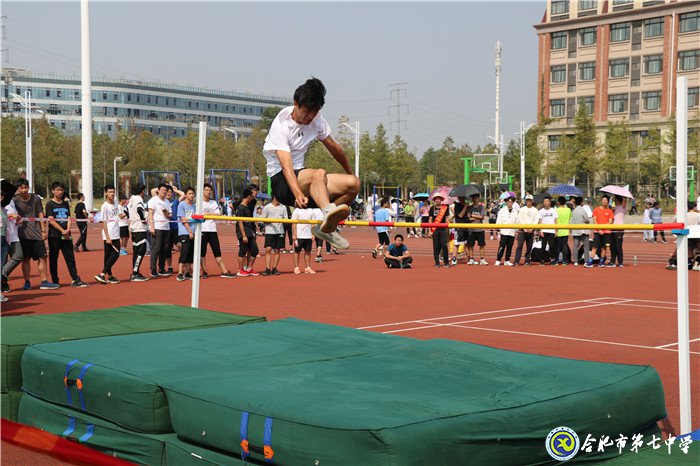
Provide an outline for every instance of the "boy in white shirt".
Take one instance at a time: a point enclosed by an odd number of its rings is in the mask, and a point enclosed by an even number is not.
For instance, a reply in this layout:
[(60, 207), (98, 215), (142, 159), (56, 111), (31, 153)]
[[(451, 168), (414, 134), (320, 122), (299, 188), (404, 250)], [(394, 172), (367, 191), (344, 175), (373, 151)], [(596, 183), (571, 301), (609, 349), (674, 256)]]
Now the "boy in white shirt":
[[(553, 265), (557, 260), (555, 253), (556, 230), (552, 229), (540, 229), (540, 235), (543, 239), (543, 244), (542, 257), (539, 264), (544, 267), (547, 257)], [(540, 223), (553, 225), (557, 223), (558, 215), (556, 209), (552, 208), (551, 198), (547, 195), (543, 201), (543, 208), (539, 210)], [(549, 253), (545, 257), (545, 252)]]
[(169, 221), (171, 214), (169, 202), (165, 199), (167, 191), (167, 185), (159, 184), (157, 191), (156, 196), (151, 197), (148, 202), (148, 219), (150, 232), (153, 238), (153, 242), (150, 259), (151, 277), (166, 276), (171, 274), (165, 270), (166, 250), (169, 246), (170, 234), (170, 228)]
[(101, 273), (94, 278), (101, 284), (118, 284), (120, 281), (112, 274), (112, 268), (118, 259), (120, 254), (119, 222), (118, 222), (120, 209), (118, 203), (114, 201), (116, 192), (114, 185), (109, 184), (104, 187), (105, 200), (101, 209), (101, 220), (103, 224), (102, 234), (102, 238), (104, 242), (104, 266)]
[[(267, 160), (267, 174), (271, 180), (272, 194), (284, 205), (293, 206), (304, 209), (318, 207), (325, 213), (323, 223), (312, 227), (311, 232), (313, 236), (330, 243), (338, 249), (349, 249), (349, 242), (341, 237), (336, 230), (339, 223), (347, 218), (350, 212), (349, 205), (359, 192), (359, 179), (354, 175), (348, 159), (342, 147), (330, 137), (331, 131), (330, 126), (319, 112), (325, 103), (326, 88), (318, 78), (311, 78), (295, 90), (293, 106), (282, 109), (273, 122), (267, 135), (262, 152)], [(309, 146), (314, 140), (319, 140), (343, 168), (347, 174), (328, 174), (322, 169), (304, 168), (304, 158)]]
[[(304, 262), (306, 266), (304, 272), (308, 274), (312, 274), (316, 273), (310, 266), (311, 262), (312, 236), (312, 224), (298, 223), (300, 224), (293, 224), (294, 254), (294, 274), (301, 274), (299, 266), (300, 254), (303, 249), (304, 253)], [(303, 209), (298, 207), (292, 214), (292, 219), (301, 220), (315, 220), (314, 209), (309, 208)]]
[[(201, 245), (201, 270), (202, 268), (201, 278), (206, 279), (208, 275), (206, 264), (207, 245), (210, 246), (216, 262), (220, 269), (222, 278), (235, 278), (236, 274), (230, 272), (225, 265), (223, 259), (215, 221), (213, 220), (205, 220), (201, 227), (202, 242)], [(219, 203), (214, 198), (214, 189), (211, 184), (205, 183), (202, 191), (203, 197), (203, 214), (216, 215), (221, 215), (221, 208)]]

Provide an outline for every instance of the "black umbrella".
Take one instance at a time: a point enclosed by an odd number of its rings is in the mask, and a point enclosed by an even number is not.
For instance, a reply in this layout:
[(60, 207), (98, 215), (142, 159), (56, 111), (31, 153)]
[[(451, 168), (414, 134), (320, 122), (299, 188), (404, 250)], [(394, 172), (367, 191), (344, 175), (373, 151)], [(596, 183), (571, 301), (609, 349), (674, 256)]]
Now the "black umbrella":
[(449, 195), (453, 197), (469, 197), (476, 194), (481, 194), (481, 186), (474, 184), (464, 184), (455, 187), (450, 191)]
[(0, 189), (2, 192), (3, 197), (2, 204), (2, 208), (8, 205), (17, 190), (17, 187), (5, 179), (2, 179), (0, 183), (1, 183)]
[(545, 198), (549, 196), (547, 193), (541, 193), (536, 195), (535, 194), (533, 201), (534, 204), (538, 204), (542, 203)]

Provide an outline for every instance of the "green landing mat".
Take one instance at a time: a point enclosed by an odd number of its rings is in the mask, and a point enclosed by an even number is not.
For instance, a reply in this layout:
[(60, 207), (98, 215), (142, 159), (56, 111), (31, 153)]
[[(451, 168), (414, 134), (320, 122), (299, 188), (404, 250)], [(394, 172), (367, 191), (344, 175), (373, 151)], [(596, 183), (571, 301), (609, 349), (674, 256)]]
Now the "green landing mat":
[(670, 448), (660, 441), (660, 448), (654, 449), (651, 447), (646, 447), (636, 453), (631, 452), (614, 458), (599, 464), (605, 466), (696, 466), (700, 464), (700, 444), (696, 441), (689, 445), (685, 453), (679, 446), (679, 441), (677, 438)]
[(17, 416), (19, 409), (19, 404), (21, 397), (22, 399), (23, 392), (19, 391), (13, 391), (9, 392), (3, 392), (1, 395), (2, 400), (1, 409), (2, 418), (17, 422)]
[(226, 454), (208, 449), (200, 446), (185, 442), (176, 438), (172, 438), (165, 442), (166, 459), (168, 466), (243, 466), (247, 464), (257, 465), (266, 463), (250, 462), (252, 461), (245, 462), (240, 458), (240, 453), (236, 455)]
[(2, 318), (1, 373), (0, 377), (2, 393), (19, 389), (22, 385), (20, 362), (23, 352), (28, 345), (96, 337), (139, 333), (143, 332), (166, 331), (265, 321), (265, 317), (253, 317), (237, 315), (166, 304), (145, 304), (81, 312), (46, 315), (7, 317)]
[[(133, 425), (154, 410), (147, 397), (138, 397), (158, 385), (165, 392), (174, 430), (183, 441), (215, 450), (238, 454), (242, 419), (248, 414), (247, 434), (255, 460), (260, 461), (267, 426), (275, 464), (391, 465), (490, 464), (534, 464), (552, 462), (544, 447), (547, 434), (555, 427), (566, 426), (583, 435), (616, 437), (640, 432), (659, 432), (654, 423), (666, 416), (662, 384), (653, 367), (599, 363), (525, 354), (448, 340), (419, 340), (291, 319), (273, 322), (178, 332), (131, 335), (31, 346), (23, 359), (25, 390), (44, 398), (64, 404), (66, 393), (61, 381), (67, 363), (74, 359), (95, 364), (84, 376), (84, 393), (89, 411), (123, 425)], [(575, 460), (603, 460), (605, 456), (578, 455)]]
[(40, 400), (30, 395), (25, 395), (20, 402), (19, 419), (20, 423), (39, 428), (59, 436), (73, 440), (100, 451), (108, 455), (132, 462), (150, 466), (163, 466), (167, 464), (165, 458), (165, 441), (175, 439), (175, 434), (165, 434), (157, 435), (141, 434), (127, 430), (105, 420), (84, 413), (80, 411), (63, 407)]

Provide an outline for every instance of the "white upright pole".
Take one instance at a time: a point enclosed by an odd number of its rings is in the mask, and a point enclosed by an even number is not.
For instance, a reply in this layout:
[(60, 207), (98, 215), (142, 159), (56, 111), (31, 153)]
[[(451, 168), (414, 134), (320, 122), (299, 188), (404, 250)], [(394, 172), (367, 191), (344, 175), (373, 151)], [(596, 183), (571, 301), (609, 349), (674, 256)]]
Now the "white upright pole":
[[(196, 213), (201, 214), (203, 211), (203, 193), (206, 147), (207, 123), (202, 120), (199, 124), (199, 139), (198, 156), (196, 194)], [(198, 307), (199, 303), (199, 294), (201, 270), (201, 248), (202, 244), (201, 231), (202, 223), (196, 223), (194, 231), (194, 244), (193, 273), (191, 300), (191, 307)]]
[(90, 53), (89, 5), (88, 0), (81, 0), (81, 95), (82, 149), (82, 190), (85, 197), (86, 210), (91, 211), (94, 205), (93, 192), (92, 138), (91, 87)]
[(32, 143), (32, 128), (31, 113), (32, 109), (31, 104), (31, 91), (27, 90), (25, 93), (25, 104), (24, 108), (25, 112), (25, 154), (26, 174), (29, 185), (29, 191), (34, 193), (33, 176), (33, 166)]
[(118, 194), (119, 191), (119, 188), (117, 182), (117, 161), (118, 159), (119, 158), (115, 157), (113, 163), (113, 183)]
[(520, 174), (521, 196), (521, 202), (524, 203), (525, 195), (525, 143), (525, 122), (521, 120), (520, 125)]
[(355, 176), (359, 178), (360, 177), (359, 170), (360, 148), (359, 141), (360, 143), (360, 125), (359, 121), (356, 121), (355, 126)]
[[(689, 316), (688, 270), (687, 266), (688, 254), (688, 235), (678, 235), (676, 245), (677, 269), (678, 340), (679, 388), (680, 410), (680, 433), (691, 433), (691, 390), (690, 367)], [(676, 96), (676, 198), (677, 222), (685, 224), (687, 215), (687, 203), (688, 199), (687, 188), (687, 94), (688, 85), (686, 76), (677, 77)]]

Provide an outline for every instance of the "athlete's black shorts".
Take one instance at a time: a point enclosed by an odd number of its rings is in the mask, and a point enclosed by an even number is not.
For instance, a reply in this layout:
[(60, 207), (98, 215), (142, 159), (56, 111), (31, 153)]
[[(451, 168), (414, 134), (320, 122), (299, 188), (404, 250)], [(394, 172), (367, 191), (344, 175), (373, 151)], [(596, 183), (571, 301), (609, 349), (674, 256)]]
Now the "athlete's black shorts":
[[(294, 206), (296, 198), (289, 187), (282, 171), (272, 176), (271, 181), (272, 194), (282, 205), (289, 206)], [(314, 200), (309, 197), (307, 207), (310, 208), (314, 208), (318, 207)], [(294, 170), (295, 176), (298, 176), (299, 172), (307, 168), (301, 168), (303, 169)]]
[(390, 239), (389, 232), (379, 232), (377, 233), (378, 239), (378, 243), (381, 245), (390, 245)]
[(120, 232), (120, 238), (129, 238), (129, 227), (127, 226), (120, 226), (119, 230)]
[(239, 246), (238, 257), (245, 257), (249, 254), (250, 256), (255, 257), (259, 254), (259, 249), (257, 245), (256, 239), (253, 235), (252, 237), (247, 237), (248, 241), (246, 242), (243, 241), (242, 238), (238, 238)]
[(467, 237), (467, 246), (472, 247), (476, 244), (482, 247), (486, 245), (485, 238), (485, 231), (474, 231), (470, 230)]
[(266, 234), (265, 239), (264, 248), (271, 248), (275, 250), (279, 250), (284, 249), (284, 235), (274, 234)]
[(179, 263), (184, 264), (189, 264), (193, 263), (194, 247), (194, 240), (190, 239), (189, 235), (179, 235), (179, 242), (181, 246), (180, 250)]
[(310, 252), (312, 248), (312, 239), (308, 238), (310, 239), (298, 239), (297, 242), (298, 245), (294, 248), (295, 252), (300, 252), (303, 248), (306, 252)]
[(610, 243), (611, 235), (610, 233), (601, 233), (595, 232), (594, 234), (593, 247), (598, 250), (606, 247), (610, 247)]
[(30, 239), (20, 238), (20, 242), (22, 249), (23, 254), (25, 259), (38, 260), (47, 256), (47, 252), (45, 244), (43, 240), (34, 240)]
[(467, 242), (469, 234), (469, 230), (463, 229), (457, 229), (456, 241), (460, 243), (464, 243)]
[(202, 232), (201, 257), (206, 257), (207, 245), (208, 244), (211, 246), (212, 252), (215, 258), (217, 257), (221, 257), (221, 250), (218, 236), (217, 232)]

